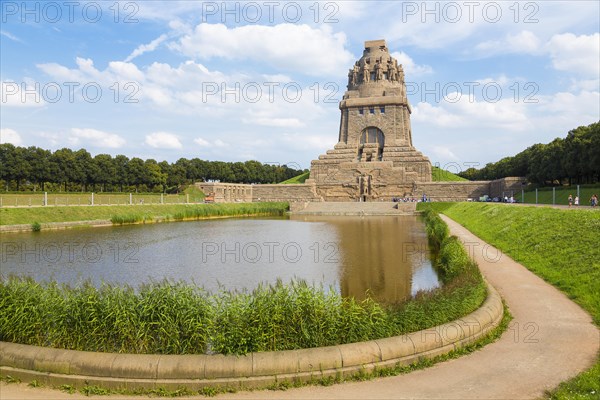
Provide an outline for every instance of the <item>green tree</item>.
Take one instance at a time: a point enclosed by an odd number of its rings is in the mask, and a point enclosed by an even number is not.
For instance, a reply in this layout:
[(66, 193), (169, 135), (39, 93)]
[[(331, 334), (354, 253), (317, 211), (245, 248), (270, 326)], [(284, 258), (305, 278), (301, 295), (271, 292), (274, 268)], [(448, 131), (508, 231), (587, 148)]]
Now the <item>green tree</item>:
[(166, 183), (167, 179), (167, 174), (163, 173), (159, 165), (156, 160), (152, 159), (147, 159), (144, 163), (145, 174), (144, 175), (144, 183), (153, 189), (157, 186), (163, 188)]
[(106, 191), (106, 185), (109, 184), (111, 185), (118, 182), (117, 171), (116, 165), (111, 155), (107, 154), (98, 154), (93, 158), (93, 162), (95, 165), (92, 178), (95, 184), (101, 184), (101, 191)]
[(45, 189), (45, 182), (52, 180), (52, 172), (57, 166), (51, 162), (51, 152), (34, 146), (31, 146), (25, 150), (25, 156), (31, 168), (28, 179), (34, 183), (34, 192), (39, 184), (42, 191)]
[(144, 161), (139, 158), (135, 157), (128, 161), (130, 162), (127, 165), (127, 172), (126, 172), (128, 183), (135, 186), (137, 193), (140, 185), (145, 183), (145, 170)]
[(80, 149), (74, 153), (75, 162), (74, 165), (76, 169), (73, 173), (73, 181), (81, 183), (81, 191), (87, 191), (89, 184), (94, 185), (93, 177), (97, 175), (97, 167), (92, 158), (90, 153), (84, 149)]
[(119, 185), (119, 191), (123, 192), (123, 185), (129, 185), (130, 183), (128, 171), (129, 158), (123, 155), (116, 155), (113, 161), (114, 167), (116, 174), (114, 182)]
[(10, 181), (15, 181), (16, 185), (16, 190), (19, 191), (21, 187), (21, 182), (30, 178), (32, 168), (30, 164), (27, 160), (26, 149), (21, 147), (17, 147), (9, 143), (0, 145), (0, 166), (2, 178), (6, 181), (8, 190)]

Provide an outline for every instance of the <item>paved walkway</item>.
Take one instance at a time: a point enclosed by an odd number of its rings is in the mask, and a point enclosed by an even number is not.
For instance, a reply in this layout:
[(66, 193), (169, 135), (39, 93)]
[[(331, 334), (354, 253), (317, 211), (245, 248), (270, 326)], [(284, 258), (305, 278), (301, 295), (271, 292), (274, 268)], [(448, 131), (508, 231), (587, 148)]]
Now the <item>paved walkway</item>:
[[(484, 274), (491, 284), (496, 287), (507, 303), (514, 317), (509, 330), (497, 341), (481, 350), (461, 358), (438, 364), (431, 368), (404, 375), (363, 382), (346, 383), (329, 387), (314, 386), (282, 391), (241, 392), (216, 397), (220, 399), (357, 399), (530, 399), (542, 397), (545, 390), (551, 389), (592, 365), (599, 349), (600, 332), (592, 322), (590, 316), (560, 292), (508, 257), (501, 254), (452, 220), (444, 217), (451, 229), (451, 233), (460, 237), (474, 250), (474, 255)], [(23, 384), (0, 385), (0, 399), (87, 399), (82, 395), (71, 395), (48, 389), (32, 389)], [(125, 397), (113, 396), (109, 400), (121, 399)]]

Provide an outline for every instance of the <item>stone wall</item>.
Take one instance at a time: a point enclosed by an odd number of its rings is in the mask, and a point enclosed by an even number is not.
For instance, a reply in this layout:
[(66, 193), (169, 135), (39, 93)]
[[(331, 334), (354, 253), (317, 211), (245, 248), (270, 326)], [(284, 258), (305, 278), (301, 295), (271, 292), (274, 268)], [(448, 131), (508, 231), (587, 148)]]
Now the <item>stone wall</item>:
[(274, 201), (299, 202), (322, 201), (322, 198), (317, 195), (314, 185), (306, 184), (262, 184), (258, 185), (252, 185), (252, 201)]
[(213, 193), (215, 203), (242, 202), (262, 202), (273, 201), (296, 202), (305, 202), (324, 201), (321, 197), (317, 195), (314, 185), (308, 184), (256, 184), (258, 185), (206, 182), (199, 182), (194, 185), (207, 195)]
[(252, 202), (252, 185), (244, 184), (227, 183), (205, 182), (197, 182), (195, 185), (207, 195), (214, 194), (215, 201), (216, 203), (239, 202)]
[(489, 195), (492, 197), (503, 197), (505, 196), (509, 197), (514, 194), (520, 193), (522, 189), (525, 189), (527, 182), (526, 178), (522, 177), (505, 177), (507, 178), (498, 179), (490, 182), (490, 191)]
[(482, 195), (489, 195), (490, 189), (490, 181), (458, 181), (456, 182), (435, 182), (417, 183), (416, 194), (419, 199), (424, 194), (433, 201), (468, 201), (468, 199), (474, 199), (478, 200)]
[[(338, 178), (345, 170), (349, 174), (343, 177), (347, 183), (343, 184), (336, 180), (332, 183), (316, 184), (313, 179), (308, 179), (305, 184), (259, 184), (255, 185), (205, 182), (195, 183), (205, 194), (214, 193), (216, 203), (231, 202), (257, 202), (261, 201), (312, 202), (330, 201), (345, 202), (359, 201), (357, 179), (351, 175), (351, 169), (343, 170), (336, 174)], [(407, 197), (421, 198), (424, 194), (433, 201), (459, 201), (478, 200), (481, 196), (500, 197), (504, 194), (518, 193), (527, 181), (523, 178), (510, 177), (492, 181), (421, 182), (410, 184), (396, 183), (382, 184), (382, 182), (394, 182), (387, 174), (407, 174), (402, 168), (394, 168), (390, 167), (369, 171), (371, 175), (376, 171), (379, 183), (372, 186), (372, 194), (367, 201), (372, 202), (390, 201), (395, 197)], [(373, 166), (386, 163), (364, 163)], [(363, 163), (356, 163), (359, 167)]]

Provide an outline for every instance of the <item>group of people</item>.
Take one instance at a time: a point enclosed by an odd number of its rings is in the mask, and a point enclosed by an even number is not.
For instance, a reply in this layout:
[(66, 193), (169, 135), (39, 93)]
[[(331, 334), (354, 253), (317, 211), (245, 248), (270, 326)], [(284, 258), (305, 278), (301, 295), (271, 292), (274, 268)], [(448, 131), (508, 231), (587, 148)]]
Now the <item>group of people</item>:
[[(578, 206), (580, 203), (579, 195), (574, 197), (570, 194), (568, 197), (568, 203), (569, 207), (574, 206), (572, 205)], [(594, 207), (598, 206), (598, 196), (597, 194), (593, 194), (590, 199), (590, 204), (593, 208)]]
[(397, 197), (393, 197), (392, 200), (392, 202), (402, 202), (406, 203), (411, 202), (418, 202), (418, 200), (414, 198), (404, 197), (405, 198)]

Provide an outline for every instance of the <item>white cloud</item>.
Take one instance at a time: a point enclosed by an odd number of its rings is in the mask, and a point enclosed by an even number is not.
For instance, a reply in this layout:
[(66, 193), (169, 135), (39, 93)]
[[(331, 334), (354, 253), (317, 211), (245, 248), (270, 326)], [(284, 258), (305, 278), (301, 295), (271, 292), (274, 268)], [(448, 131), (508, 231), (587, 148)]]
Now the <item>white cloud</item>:
[(257, 117), (255, 118), (243, 118), (242, 121), (244, 123), (251, 124), (255, 124), (264, 126), (283, 127), (296, 127), (294, 128), (305, 126), (299, 119), (295, 118), (275, 118)]
[(21, 39), (7, 31), (1, 30), (0, 33), (1, 36), (4, 36), (11, 40), (16, 42), (23, 43), (23, 42)]
[(403, 52), (394, 52), (390, 55), (397, 59), (398, 63), (402, 64), (405, 74), (410, 77), (415, 77), (432, 73), (433, 71), (432, 67), (428, 65), (417, 65), (414, 61), (410, 56)]
[(501, 99), (495, 102), (478, 100), (471, 96), (458, 93), (449, 93), (447, 97), (436, 106), (423, 102), (418, 103), (413, 110), (413, 120), (427, 125), (453, 129), (490, 127), (514, 131), (521, 131), (530, 127), (525, 111), (525, 104), (516, 102), (511, 99)]
[(592, 35), (583, 35), (577, 36), (571, 33), (566, 33), (554, 35), (545, 46), (552, 60), (553, 67), (558, 70), (572, 72), (591, 78), (597, 78), (600, 74), (600, 33), (596, 33)]
[(542, 51), (541, 41), (533, 32), (526, 30), (513, 34), (509, 33), (499, 40), (488, 40), (480, 43), (475, 46), (475, 51), (487, 55), (513, 53), (538, 54)]
[(166, 40), (168, 36), (166, 34), (162, 34), (157, 38), (153, 40), (147, 44), (143, 44), (137, 47), (124, 61), (126, 64), (135, 58), (147, 52), (154, 51), (160, 44)]
[(19, 146), (23, 144), (22, 139), (18, 132), (12, 129), (6, 128), (1, 128), (0, 131), (0, 143), (2, 144), (6, 143), (10, 143), (16, 146)]
[(223, 24), (212, 24), (202, 23), (197, 26), (192, 34), (185, 35), (176, 43), (171, 44), (171, 47), (190, 57), (205, 59), (209, 59), (217, 57), (235, 60), (250, 60), (269, 65), (274, 68), (295, 71), (310, 75), (320, 76), (334, 74), (338, 74), (343, 71), (352, 63), (354, 56), (344, 48), (346, 41), (345, 33), (333, 33), (330, 27), (326, 26), (319, 29), (303, 24), (290, 24), (286, 23), (273, 26), (255, 25), (249, 25), (230, 28)]
[(479, 83), (480, 85), (493, 84), (497, 84), (501, 86), (503, 88), (508, 84), (516, 82), (521, 80), (523, 79), (513, 79), (508, 77), (504, 74), (500, 74), (500, 75), (494, 78), (495, 77), (489, 77), (475, 80), (475, 82)]
[(458, 157), (447, 147), (443, 146), (439, 146), (435, 145), (437, 146), (433, 146), (432, 151), (434, 155), (440, 159), (447, 161), (448, 160), (454, 160), (454, 161), (458, 160)]
[(570, 130), (579, 125), (586, 125), (600, 120), (600, 111), (597, 106), (600, 102), (600, 93), (596, 91), (582, 91), (578, 93), (561, 92), (550, 95), (535, 95), (536, 103), (513, 102), (513, 99), (503, 99), (494, 104), (467, 98), (457, 103), (450, 103), (443, 101), (438, 104), (418, 103), (413, 109), (412, 120), (414, 145), (435, 161), (448, 162), (461, 160), (483, 162), (496, 161), (505, 156), (516, 154), (534, 143), (547, 143), (556, 137), (563, 137)]
[(179, 139), (175, 134), (164, 132), (155, 132), (145, 136), (145, 143), (151, 147), (156, 148), (175, 149), (179, 149), (183, 148), (183, 146)]
[(133, 63), (116, 61), (111, 61), (113, 62), (109, 62), (109, 66), (107, 70), (103, 72), (103, 76), (104, 75), (108, 74), (113, 81), (131, 81), (140, 82), (144, 81), (145, 77), (143, 72), (139, 70), (137, 66)]
[(24, 82), (19, 83), (10, 81), (2, 81), (0, 87), (0, 103), (2, 106), (15, 107), (40, 107), (46, 104), (39, 91), (39, 85), (34, 85)]
[(199, 138), (194, 139), (194, 142), (200, 146), (203, 147), (210, 147), (210, 142), (202, 138), (198, 137)]
[(590, 91), (590, 92), (598, 90), (600, 87), (600, 79), (588, 79), (580, 80), (572, 79), (572, 85), (568, 89), (573, 92), (577, 92), (581, 90), (586, 91)]
[(93, 59), (77, 57), (75, 61), (78, 68), (71, 69), (56, 63), (51, 63), (37, 64), (37, 67), (52, 78), (64, 82), (77, 82), (83, 85), (92, 82), (97, 83), (106, 87), (110, 87), (116, 83), (120, 83), (122, 87), (127, 82), (144, 80), (144, 75), (135, 64), (118, 61), (110, 61), (106, 69), (101, 71), (96, 68)]
[(72, 146), (87, 145), (95, 147), (110, 148), (122, 148), (126, 143), (125, 139), (116, 134), (89, 128), (72, 128), (70, 137), (68, 139)]
[(546, 96), (539, 96), (539, 103), (535, 109), (538, 113), (537, 118), (536, 125), (551, 127), (554, 129), (559, 126), (563, 127), (565, 132), (579, 125), (585, 125), (596, 122), (600, 119), (600, 110), (597, 108), (600, 103), (600, 92), (583, 90), (578, 93), (561, 92)]
[(327, 150), (332, 148), (336, 144), (337, 138), (331, 131), (330, 133), (321, 135), (299, 133), (293, 134), (287, 133), (281, 136), (281, 141), (279, 145), (283, 145), (291, 151), (300, 149), (301, 150), (310, 150), (314, 154), (313, 158), (317, 158), (319, 154), (323, 153)]

